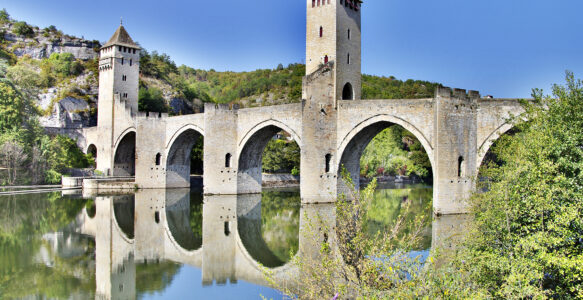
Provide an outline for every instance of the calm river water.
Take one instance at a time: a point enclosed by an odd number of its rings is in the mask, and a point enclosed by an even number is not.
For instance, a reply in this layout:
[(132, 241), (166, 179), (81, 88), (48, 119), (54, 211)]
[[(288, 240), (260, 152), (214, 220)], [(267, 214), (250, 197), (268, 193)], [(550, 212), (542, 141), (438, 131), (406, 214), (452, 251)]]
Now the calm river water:
[[(261, 297), (282, 299), (280, 292), (267, 287), (259, 265), (281, 272), (289, 269), (288, 260), (299, 250), (301, 216), (313, 209), (333, 212), (333, 205), (301, 206), (298, 189), (277, 189), (264, 191), (261, 195), (203, 197), (198, 190), (165, 190), (143, 191), (130, 195), (116, 195), (93, 197), (52, 193), (0, 197), (0, 298), (50, 298), (179, 299), (189, 298), (204, 299), (257, 299)], [(385, 186), (377, 190), (366, 228), (371, 232), (381, 230), (392, 223), (400, 212), (403, 203), (410, 201), (411, 205), (407, 218), (423, 215), (431, 220), (432, 188), (421, 185)], [(432, 245), (432, 235), (439, 231), (429, 222), (418, 250), (423, 254), (427, 254)]]

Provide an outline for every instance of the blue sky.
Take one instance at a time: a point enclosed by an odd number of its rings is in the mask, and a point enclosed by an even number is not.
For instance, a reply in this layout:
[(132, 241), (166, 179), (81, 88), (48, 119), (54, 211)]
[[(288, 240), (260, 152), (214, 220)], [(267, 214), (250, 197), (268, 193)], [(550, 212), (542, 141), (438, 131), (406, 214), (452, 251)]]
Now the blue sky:
[[(447, 86), (476, 90), (499, 97), (528, 97), (533, 87), (544, 88), (548, 93), (552, 83), (564, 83), (564, 70), (572, 70), (579, 79), (583, 76), (583, 19), (579, 16), (583, 10), (583, 1), (578, 0), (364, 0), (363, 13), (363, 73), (440, 82)], [(0, 7), (6, 8), (13, 17), (41, 27), (53, 25), (69, 34), (105, 41), (113, 34), (122, 16), (126, 27), (134, 39), (147, 49), (169, 54), (176, 63), (206, 69), (242, 71), (260, 68), (274, 68), (280, 63), (305, 62), (305, 0), (254, 0), (124, 1), (80, 1), (0, 0)]]

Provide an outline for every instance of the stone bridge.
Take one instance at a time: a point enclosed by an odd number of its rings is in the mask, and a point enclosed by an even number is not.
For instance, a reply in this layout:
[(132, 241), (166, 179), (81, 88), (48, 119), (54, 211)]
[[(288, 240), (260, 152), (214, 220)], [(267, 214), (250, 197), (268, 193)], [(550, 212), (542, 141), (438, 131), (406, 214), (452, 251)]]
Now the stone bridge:
[(135, 175), (135, 185), (142, 189), (190, 187), (190, 152), (199, 136), (204, 136), (204, 193), (210, 195), (231, 195), (257, 193), (261, 191), (262, 174), (261, 157), (264, 148), (273, 135), (283, 130), (289, 133), (301, 148), (301, 197), (303, 203), (332, 203), (346, 189), (339, 176), (342, 166), (346, 167), (357, 184), (360, 171), (359, 160), (366, 146), (376, 134), (391, 125), (400, 125), (415, 135), (424, 147), (431, 162), (434, 179), (434, 210), (436, 214), (458, 214), (467, 211), (465, 201), (475, 186), (474, 181), (483, 158), (494, 141), (511, 127), (508, 117), (523, 112), (519, 101), (508, 99), (484, 99), (477, 92), (458, 89), (438, 88), (433, 99), (414, 99), (361, 100), (361, 4), (336, 0), (323, 3), (307, 0), (306, 75), (303, 81), (302, 100), (295, 104), (239, 109), (233, 105), (205, 104), (204, 113), (172, 117), (166, 114), (138, 112), (139, 49), (122, 25), (100, 52), (98, 126), (84, 131), (88, 152), (96, 153), (98, 170), (109, 176)]
[[(136, 263), (156, 263), (162, 261), (169, 261), (194, 267), (202, 271), (202, 285), (236, 283), (241, 280), (258, 285), (269, 286), (264, 273), (267, 269), (278, 284), (293, 287), (300, 275), (296, 265), (290, 262), (283, 262), (272, 253), (262, 236), (261, 226), (261, 194), (205, 196), (202, 208), (202, 232), (200, 237), (192, 231), (190, 223), (190, 189), (169, 189), (164, 190), (141, 190), (134, 195), (118, 196), (97, 196), (92, 215), (86, 208), (78, 215), (75, 227), (77, 232), (95, 238), (96, 292), (97, 298), (114, 299), (132, 299), (136, 297)], [(302, 205), (300, 209), (299, 248), (297, 255), (318, 255), (321, 241), (314, 240), (314, 235), (305, 229), (307, 220), (319, 219), (333, 227), (335, 223), (335, 206), (331, 204), (325, 205)], [(432, 227), (432, 246), (446, 251), (464, 227), (463, 216), (448, 216), (434, 219)], [(328, 235), (333, 238), (334, 233)]]

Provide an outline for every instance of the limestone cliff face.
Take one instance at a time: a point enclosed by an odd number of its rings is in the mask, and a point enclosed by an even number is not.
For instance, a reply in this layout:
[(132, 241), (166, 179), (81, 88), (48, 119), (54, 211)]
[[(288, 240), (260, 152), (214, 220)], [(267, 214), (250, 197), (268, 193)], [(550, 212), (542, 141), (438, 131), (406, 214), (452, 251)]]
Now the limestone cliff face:
[(13, 51), (12, 51), (17, 57), (21, 57), (27, 55), (35, 59), (47, 58), (54, 53), (72, 53), (77, 59), (88, 60), (96, 58), (99, 54), (95, 50), (101, 47), (100, 43), (96, 41), (90, 41), (78, 38), (65, 36), (61, 37), (50, 36), (46, 37), (35, 31), (35, 37), (21, 37), (7, 31), (4, 34), (4, 40), (8, 42)]

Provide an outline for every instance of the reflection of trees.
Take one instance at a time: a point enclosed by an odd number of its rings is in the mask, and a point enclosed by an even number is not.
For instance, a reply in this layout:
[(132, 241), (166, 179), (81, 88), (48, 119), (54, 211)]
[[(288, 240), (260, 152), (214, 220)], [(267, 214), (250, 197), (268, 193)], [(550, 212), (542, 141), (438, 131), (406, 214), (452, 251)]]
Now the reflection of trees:
[(299, 243), (299, 228), (300, 198), (299, 191), (265, 191), (262, 193), (261, 214), (261, 233), (266, 244), (271, 251), (276, 256), (284, 263), (290, 260), (290, 253), (297, 254)]
[(199, 249), (202, 245), (202, 208), (203, 204), (202, 197), (202, 193), (193, 191), (189, 195), (188, 202), (184, 201), (185, 199), (171, 205), (167, 203), (166, 210), (167, 220), (169, 229), (175, 241), (183, 248), (187, 250), (194, 250)]
[(162, 291), (166, 289), (171, 283), (177, 273), (179, 272), (181, 265), (171, 262), (161, 262), (153, 264), (140, 264), (136, 265), (136, 291), (138, 295)]
[[(408, 186), (407, 188), (399, 189), (377, 189), (369, 211), (367, 215), (366, 229), (371, 236), (380, 231), (382, 232), (390, 229), (394, 224), (401, 212), (404, 202), (409, 201), (410, 203), (409, 210), (403, 219), (409, 221), (414, 221), (417, 216), (425, 216), (425, 220), (431, 220), (432, 214), (432, 188), (421, 186)], [(431, 245), (431, 235), (428, 230), (419, 245), (419, 249), (428, 249)], [(403, 233), (410, 233), (410, 224), (403, 229)]]
[(0, 198), (0, 254), (0, 296), (8, 298), (20, 298), (30, 295), (41, 295), (51, 298), (67, 298), (71, 295), (80, 293), (87, 295), (93, 294), (95, 289), (95, 277), (92, 271), (93, 266), (94, 244), (90, 239), (77, 237), (69, 239), (74, 243), (67, 244), (67, 248), (76, 247), (83, 250), (83, 255), (72, 255), (62, 247), (54, 245), (59, 241), (52, 241), (53, 244), (43, 237), (46, 233), (53, 232), (65, 227), (74, 221), (76, 216), (85, 205), (84, 201), (77, 199), (62, 199), (58, 192), (48, 194), (20, 195)]

